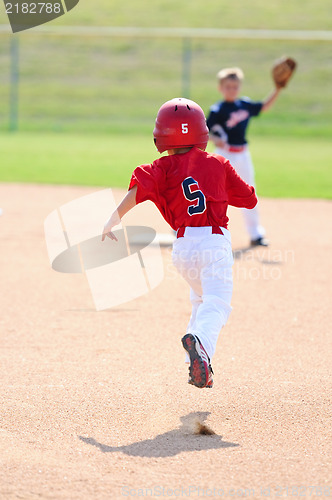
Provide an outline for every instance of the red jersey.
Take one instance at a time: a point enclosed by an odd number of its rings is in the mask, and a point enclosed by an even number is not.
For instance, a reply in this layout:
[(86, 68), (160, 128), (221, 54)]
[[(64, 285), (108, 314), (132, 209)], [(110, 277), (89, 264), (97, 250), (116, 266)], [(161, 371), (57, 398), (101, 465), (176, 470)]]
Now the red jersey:
[(186, 153), (161, 157), (151, 164), (138, 166), (134, 171), (130, 182), (129, 189), (137, 185), (137, 191), (136, 200), (137, 204), (150, 199), (157, 207), (168, 224), (175, 230), (182, 227), (219, 226), (227, 228), (228, 218), (226, 214), (228, 205), (250, 209), (255, 207), (257, 200), (254, 187), (247, 185), (236, 172), (228, 160), (221, 156), (214, 154), (210, 154), (195, 147)]

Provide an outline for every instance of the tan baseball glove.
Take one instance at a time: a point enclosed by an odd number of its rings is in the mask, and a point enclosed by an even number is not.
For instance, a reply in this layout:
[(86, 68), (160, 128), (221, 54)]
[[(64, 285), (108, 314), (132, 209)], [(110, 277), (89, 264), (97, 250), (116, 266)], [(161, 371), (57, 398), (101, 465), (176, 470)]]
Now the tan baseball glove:
[(276, 60), (272, 68), (272, 77), (275, 84), (278, 89), (286, 87), (288, 82), (296, 68), (297, 64), (293, 58), (283, 57), (277, 60)]

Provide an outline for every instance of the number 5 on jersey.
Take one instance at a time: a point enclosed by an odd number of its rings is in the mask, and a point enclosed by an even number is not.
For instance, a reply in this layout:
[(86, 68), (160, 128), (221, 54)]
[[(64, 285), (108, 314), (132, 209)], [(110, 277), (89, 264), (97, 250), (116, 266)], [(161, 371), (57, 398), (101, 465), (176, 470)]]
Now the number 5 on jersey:
[[(197, 203), (189, 206), (187, 211), (190, 216), (203, 213), (206, 209), (206, 199), (203, 193), (199, 188), (198, 184), (192, 177), (188, 177), (183, 181), (182, 186), (183, 191), (185, 198), (189, 201), (197, 201)], [(191, 188), (195, 185), (195, 189)]]

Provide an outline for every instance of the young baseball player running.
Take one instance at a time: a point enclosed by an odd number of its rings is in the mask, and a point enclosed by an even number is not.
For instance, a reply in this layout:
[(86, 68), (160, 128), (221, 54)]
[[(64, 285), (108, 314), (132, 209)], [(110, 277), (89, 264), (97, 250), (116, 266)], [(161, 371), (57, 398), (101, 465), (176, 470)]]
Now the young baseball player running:
[(227, 228), (228, 219), (226, 213), (228, 205), (252, 209), (257, 203), (254, 187), (247, 185), (235, 171), (228, 160), (221, 156), (205, 152), (209, 137), (209, 133), (203, 111), (195, 102), (182, 98), (176, 98), (165, 103), (159, 110), (153, 134), (156, 147), (160, 153), (167, 151), (169, 156), (163, 156), (150, 164), (138, 166), (133, 172), (127, 194), (104, 226), (102, 240), (106, 237), (117, 240), (112, 230), (127, 212), (136, 205), (147, 200), (154, 202), (164, 218), (177, 233), (177, 238), (173, 246), (173, 263), (191, 287), (190, 294), (192, 305), (192, 312), (186, 334), (182, 339), (182, 344), (187, 353), (189, 364), (189, 383), (201, 388), (213, 386), (211, 362), (221, 328), (225, 325), (231, 310), (232, 282), (232, 268), (233, 260), (230, 234)]
[[(227, 157), (240, 176), (250, 185), (254, 185), (254, 171), (250, 153), (247, 146), (246, 133), (249, 122), (251, 117), (258, 116), (260, 112), (268, 110), (273, 104), (279, 95), (280, 89), (276, 87), (269, 97), (261, 102), (252, 102), (249, 98), (245, 97), (239, 98), (239, 95), (243, 78), (243, 71), (239, 68), (227, 68), (220, 71), (217, 75), (219, 83), (219, 89), (225, 100), (216, 103), (210, 109), (210, 113), (208, 117), (207, 124), (210, 131), (210, 137), (216, 147), (216, 153), (221, 155)], [(250, 211), (245, 208), (243, 211), (246, 227), (250, 237), (251, 245), (255, 246), (258, 245), (267, 246), (268, 242), (265, 238), (265, 229), (260, 225), (258, 207)]]

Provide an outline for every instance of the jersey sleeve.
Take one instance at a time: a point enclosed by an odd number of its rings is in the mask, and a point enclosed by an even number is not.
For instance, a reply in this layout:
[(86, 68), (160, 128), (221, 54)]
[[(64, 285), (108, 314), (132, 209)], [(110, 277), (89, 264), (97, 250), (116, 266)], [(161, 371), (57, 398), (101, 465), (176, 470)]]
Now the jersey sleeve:
[(166, 177), (164, 169), (156, 161), (155, 163), (138, 166), (134, 171), (131, 178), (129, 186), (129, 190), (135, 186), (137, 186), (136, 203), (138, 204), (143, 202), (149, 200), (155, 203), (158, 202), (160, 193), (163, 191), (165, 185)]
[(226, 177), (226, 188), (228, 199), (228, 204), (240, 208), (244, 208), (251, 209), (255, 207), (257, 203), (257, 199), (254, 187), (249, 185), (240, 177), (232, 166), (229, 161), (225, 161)]
[(247, 104), (247, 108), (249, 112), (251, 117), (254, 117), (259, 115), (261, 111), (263, 106), (263, 102), (257, 101), (259, 102), (248, 101)]

